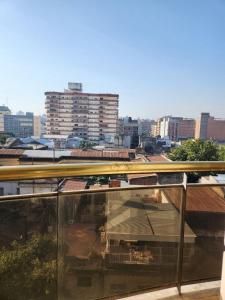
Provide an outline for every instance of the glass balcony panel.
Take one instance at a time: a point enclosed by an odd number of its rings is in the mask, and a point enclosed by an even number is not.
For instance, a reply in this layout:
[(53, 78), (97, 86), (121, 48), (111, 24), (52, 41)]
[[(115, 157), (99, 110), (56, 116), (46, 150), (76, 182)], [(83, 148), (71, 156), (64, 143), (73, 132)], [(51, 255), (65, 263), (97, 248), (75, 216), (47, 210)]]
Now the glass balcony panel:
[(173, 197), (174, 203), (169, 200), (167, 195), (170, 188), (139, 188), (130, 190), (106, 191), (91, 191), (84, 193), (61, 193), (59, 197), (60, 224), (59, 241), (59, 257), (62, 263), (59, 269), (59, 285), (60, 299), (96, 299), (121, 295), (138, 292), (165, 285), (175, 284), (177, 276), (177, 264), (180, 227), (180, 205), (182, 197), (182, 187), (176, 187), (176, 193)]
[(57, 204), (57, 197), (40, 197), (24, 198), (12, 198), (6, 201), (1, 199), (0, 204), (0, 299), (15, 299), (19, 300), (26, 299), (32, 299), (36, 300), (45, 299), (57, 299)]
[[(183, 282), (206, 280), (220, 279), (221, 275), (222, 259), (224, 248), (225, 220), (225, 188), (220, 186), (215, 187), (205, 186), (200, 187), (198, 186), (187, 186), (187, 201), (186, 206), (185, 221), (194, 233), (195, 237), (191, 243), (184, 242), (183, 276)], [(185, 238), (187, 241), (187, 232), (185, 232)]]

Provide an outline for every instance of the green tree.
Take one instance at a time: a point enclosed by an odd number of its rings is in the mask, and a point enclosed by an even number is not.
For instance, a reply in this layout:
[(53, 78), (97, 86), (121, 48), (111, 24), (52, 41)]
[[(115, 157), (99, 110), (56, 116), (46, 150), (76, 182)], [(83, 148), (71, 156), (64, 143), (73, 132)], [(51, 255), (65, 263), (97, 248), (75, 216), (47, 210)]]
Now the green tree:
[[(177, 148), (172, 149), (168, 156), (172, 161), (219, 161), (221, 156), (220, 153), (219, 148), (217, 144), (211, 140), (204, 141), (202, 140), (189, 140), (184, 142), (183, 142), (181, 146)], [(189, 173), (188, 176), (188, 181), (191, 182), (195, 182), (199, 179), (201, 175), (209, 175), (214, 173)]]
[(14, 241), (8, 249), (4, 248), (0, 249), (0, 298), (4, 300), (43, 299), (56, 299), (57, 293), (57, 263), (56, 259), (57, 247), (56, 242), (51, 239), (48, 235), (40, 236), (42, 235), (34, 235), (30, 240), (25, 243)]
[(96, 143), (88, 141), (83, 140), (83, 141), (80, 142), (80, 144), (79, 148), (83, 150), (86, 150), (92, 148), (92, 147), (98, 145)]
[(223, 146), (221, 146), (219, 151), (220, 159), (221, 161), (225, 161), (225, 147)]
[(1, 144), (5, 144), (8, 138), (14, 137), (14, 134), (10, 133), (0, 133), (0, 142)]

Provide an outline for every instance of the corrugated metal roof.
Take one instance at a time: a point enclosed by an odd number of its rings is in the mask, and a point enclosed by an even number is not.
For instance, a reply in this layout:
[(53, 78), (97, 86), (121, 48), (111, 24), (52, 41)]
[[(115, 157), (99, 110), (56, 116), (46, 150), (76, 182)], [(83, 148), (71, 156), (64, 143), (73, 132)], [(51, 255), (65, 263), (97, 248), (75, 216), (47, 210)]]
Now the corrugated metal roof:
[(56, 151), (50, 150), (25, 150), (24, 153), (27, 157), (40, 158), (51, 158), (56, 157), (54, 158), (59, 158), (63, 156), (71, 156), (71, 151), (69, 150), (54, 150)]
[(93, 150), (87, 150), (76, 149), (72, 150), (72, 156), (83, 157), (92, 157), (99, 158), (97, 157), (110, 158), (121, 158), (128, 159), (129, 157), (129, 152), (119, 151), (113, 151), (105, 150), (101, 151)]
[[(222, 189), (219, 187), (201, 187), (197, 186), (199, 187), (189, 187), (187, 188), (187, 192), (186, 211), (191, 212), (197, 212), (218, 213), (225, 213), (225, 199), (218, 194), (222, 192)], [(180, 190), (175, 188), (171, 188), (171, 189), (164, 190), (165, 195), (169, 198), (172, 203), (179, 209), (180, 209), (180, 197), (178, 193), (180, 193)]]

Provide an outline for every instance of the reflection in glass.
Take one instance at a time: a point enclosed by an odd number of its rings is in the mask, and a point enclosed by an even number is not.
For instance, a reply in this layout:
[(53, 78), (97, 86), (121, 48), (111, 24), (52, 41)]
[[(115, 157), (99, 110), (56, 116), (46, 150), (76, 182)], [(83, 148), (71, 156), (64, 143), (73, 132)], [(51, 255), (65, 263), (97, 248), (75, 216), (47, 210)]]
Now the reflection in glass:
[[(60, 225), (61, 231), (60, 237), (62, 245), (61, 252), (64, 262), (61, 272), (61, 281), (60, 296), (70, 299), (93, 299), (138, 291), (176, 282), (177, 257), (179, 238), (179, 230), (180, 217), (179, 210), (168, 198), (166, 193), (167, 189), (143, 189), (119, 191), (94, 192), (83, 194), (73, 194), (60, 196), (62, 220)], [(180, 203), (182, 195), (182, 189), (177, 187), (176, 203)]]
[[(192, 280), (221, 278), (222, 258), (224, 247), (225, 217), (225, 209), (224, 188), (218, 187), (206, 187), (188, 187), (187, 192), (187, 200), (186, 215), (185, 219), (196, 235), (195, 242), (191, 249), (185, 244), (184, 252), (186, 256), (184, 262), (186, 261), (183, 270), (183, 280), (185, 281)], [(192, 256), (187, 255), (191, 251)]]
[(22, 200), (0, 201), (0, 298), (10, 300), (19, 299), (56, 299), (57, 293), (57, 242), (56, 237), (57, 225), (56, 202), (56, 198), (51, 197), (33, 198)]

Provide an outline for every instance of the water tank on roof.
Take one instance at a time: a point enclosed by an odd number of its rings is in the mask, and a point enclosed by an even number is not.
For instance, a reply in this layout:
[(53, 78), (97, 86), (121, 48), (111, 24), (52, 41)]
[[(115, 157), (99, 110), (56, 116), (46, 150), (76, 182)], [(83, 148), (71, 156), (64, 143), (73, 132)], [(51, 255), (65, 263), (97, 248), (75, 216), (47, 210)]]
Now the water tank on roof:
[(68, 82), (68, 89), (76, 91), (82, 92), (82, 83), (70, 82)]

